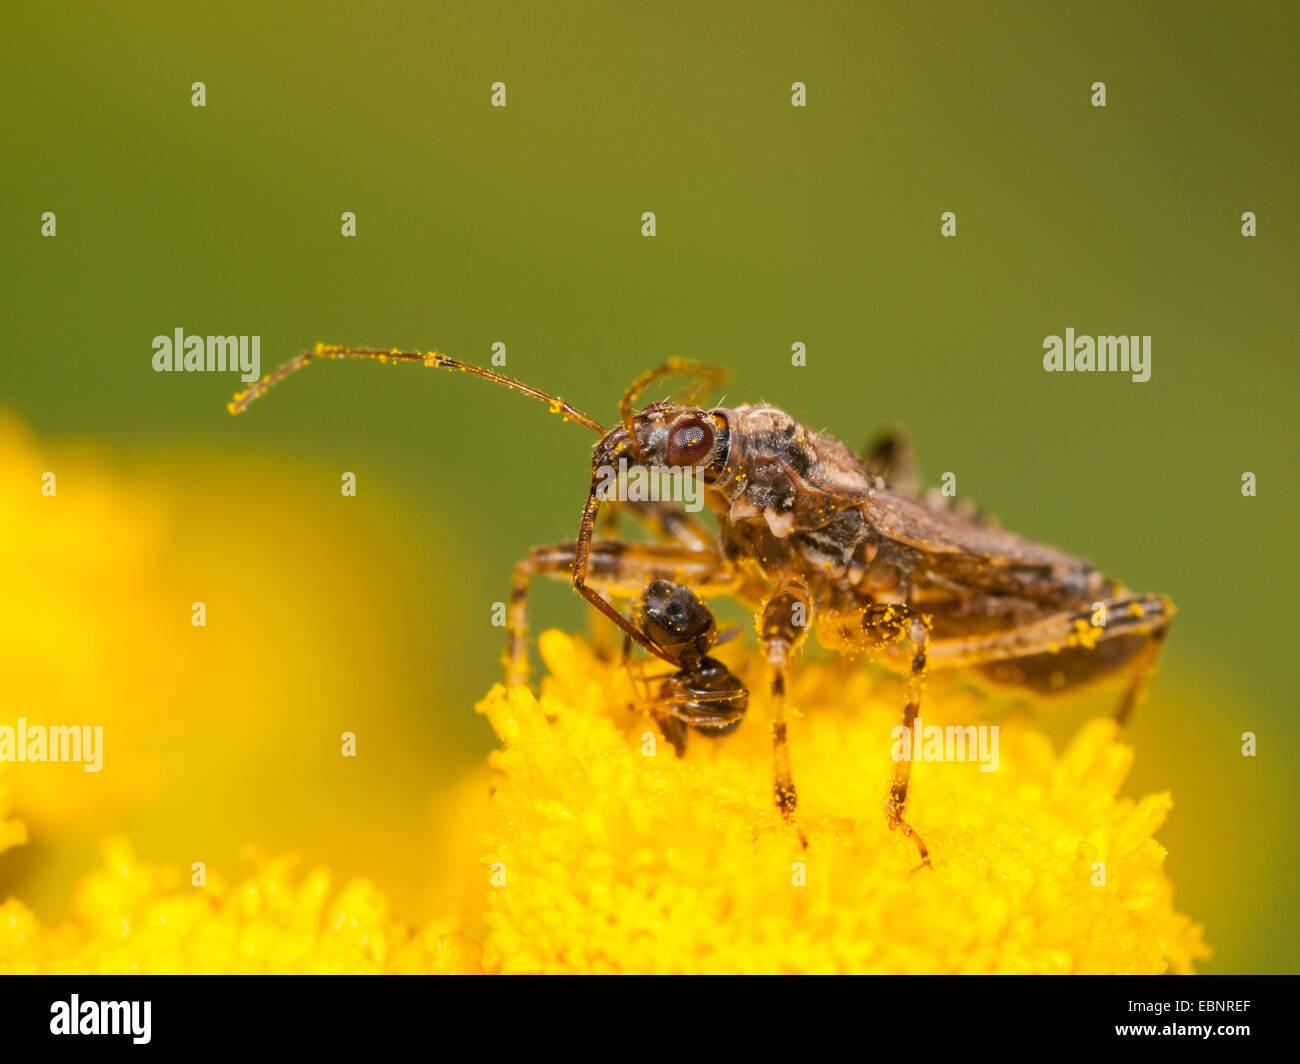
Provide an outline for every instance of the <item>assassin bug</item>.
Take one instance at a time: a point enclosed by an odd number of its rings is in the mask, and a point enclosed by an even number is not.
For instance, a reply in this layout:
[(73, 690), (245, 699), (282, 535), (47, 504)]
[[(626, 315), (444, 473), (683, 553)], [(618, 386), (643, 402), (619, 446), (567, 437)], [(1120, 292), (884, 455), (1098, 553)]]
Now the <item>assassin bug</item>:
[[(1082, 559), (1006, 532), (981, 515), (920, 494), (913, 483), (908, 446), (899, 434), (886, 435), (861, 458), (829, 435), (808, 429), (782, 410), (766, 404), (704, 409), (696, 403), (726, 375), (716, 367), (677, 358), (639, 376), (619, 401), (619, 423), (611, 430), (563, 400), (503, 375), (434, 353), (317, 345), (237, 395), (228, 408), (237, 414), (281, 379), (319, 357), (410, 361), (475, 375), (540, 400), (601, 437), (593, 450), (591, 485), (575, 541), (535, 549), (516, 567), (507, 617), (507, 678), (516, 684), (526, 680), (525, 609), (530, 579), (539, 573), (569, 580), (578, 593), (643, 648), (689, 674), (691, 666), (656, 638), (655, 626), (637, 627), (605, 595), (634, 598), (653, 580), (667, 580), (705, 596), (729, 594), (756, 613), (760, 647), (769, 666), (773, 729), (775, 804), (795, 830), (796, 790), (791, 774), (785, 722), (785, 690), (793, 658), (814, 624), (821, 643), (845, 654), (866, 654), (908, 673), (902, 724), (914, 726), (928, 669), (975, 666), (997, 681), (1044, 692), (1065, 691), (1129, 665), (1132, 675), (1115, 714), (1125, 723), (1145, 690), (1175, 612), (1167, 595), (1135, 595)], [(693, 467), (703, 480), (705, 502), (718, 518), (715, 533), (676, 506), (622, 503), (619, 508), (655, 532), (660, 542), (642, 543), (595, 536), (603, 473), (621, 459), (632, 469)], [(911, 761), (896, 761), (885, 808), (888, 826), (913, 839), (924, 866), (930, 862), (926, 845), (904, 818)], [(677, 401), (657, 401), (637, 411), (634, 403), (651, 384), (680, 375), (695, 382)]]

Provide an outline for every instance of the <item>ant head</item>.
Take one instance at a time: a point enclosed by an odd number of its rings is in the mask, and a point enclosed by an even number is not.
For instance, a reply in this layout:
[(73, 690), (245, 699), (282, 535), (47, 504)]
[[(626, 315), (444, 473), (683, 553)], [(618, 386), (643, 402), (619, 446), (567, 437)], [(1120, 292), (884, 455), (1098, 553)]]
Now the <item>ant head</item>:
[(621, 458), (630, 467), (666, 467), (698, 470), (705, 483), (715, 482), (725, 469), (730, 449), (729, 411), (722, 408), (708, 410), (661, 401), (649, 405), (609, 431), (597, 446), (594, 458), (594, 466), (617, 466)]
[(684, 662), (702, 657), (719, 641), (716, 624), (712, 613), (688, 587), (659, 579), (648, 585), (642, 595), (640, 609), (643, 627), (646, 635), (674, 658)]

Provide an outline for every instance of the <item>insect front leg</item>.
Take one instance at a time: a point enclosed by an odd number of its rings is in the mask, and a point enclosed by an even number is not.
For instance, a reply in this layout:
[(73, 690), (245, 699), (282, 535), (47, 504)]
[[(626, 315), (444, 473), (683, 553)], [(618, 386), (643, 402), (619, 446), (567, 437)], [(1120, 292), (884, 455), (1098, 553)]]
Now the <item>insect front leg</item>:
[(716, 549), (716, 538), (707, 526), (678, 503), (665, 501), (621, 500), (606, 500), (601, 529), (617, 528), (621, 517), (627, 515), (648, 532), (659, 542), (701, 551)]
[(588, 498), (583, 510), (578, 537), (574, 544), (571, 584), (575, 591), (616, 625), (623, 633), (647, 651), (674, 665), (680, 664), (658, 646), (615, 608), (592, 583), (596, 578), (593, 535), (601, 501), (598, 471), (594, 471)]
[(788, 671), (791, 659), (806, 637), (812, 610), (811, 596), (806, 586), (798, 581), (791, 581), (777, 588), (764, 603), (758, 624), (760, 644), (771, 671), (771, 689), (774, 778), (774, 798), (782, 816), (795, 830), (802, 845), (807, 848), (807, 839), (795, 820), (797, 793), (791, 770), (785, 714), (785, 702)]
[[(633, 500), (606, 500), (597, 528), (604, 535), (620, 539), (624, 517), (630, 518), (633, 525), (649, 533), (658, 542), (701, 552), (716, 552), (716, 539), (711, 530), (679, 503), (669, 501)], [(589, 629), (589, 636), (593, 651), (604, 661), (614, 661), (617, 653), (617, 630), (600, 615), (592, 614)]]
[(727, 380), (727, 371), (719, 367), (686, 359), (670, 358), (667, 363), (643, 374), (630, 385), (621, 398), (619, 404), (620, 421), (627, 430), (631, 440), (636, 441), (632, 418), (635, 401), (650, 385), (660, 380), (680, 376), (694, 378), (695, 382), (679, 399), (682, 404), (689, 405), (699, 400), (709, 389), (721, 386)]
[[(660, 579), (667, 579), (701, 589), (701, 593), (718, 593), (730, 586), (731, 581), (722, 568), (716, 553), (656, 544), (635, 543), (612, 539), (592, 541), (588, 554), (588, 579), (607, 592), (628, 598), (639, 595), (647, 583)], [(527, 683), (528, 674), (527, 635), (527, 603), (532, 577), (541, 574), (563, 579), (571, 579), (579, 543), (572, 541), (533, 549), (515, 566), (506, 616), (506, 682), (511, 685)]]

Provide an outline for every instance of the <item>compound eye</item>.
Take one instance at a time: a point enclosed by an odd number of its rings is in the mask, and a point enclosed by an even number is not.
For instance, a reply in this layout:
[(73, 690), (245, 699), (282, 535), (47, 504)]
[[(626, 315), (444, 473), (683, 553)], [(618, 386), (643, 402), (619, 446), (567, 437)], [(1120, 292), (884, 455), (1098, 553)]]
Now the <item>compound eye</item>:
[(668, 463), (672, 466), (694, 466), (700, 464), (712, 449), (714, 442), (714, 432), (710, 424), (702, 418), (689, 417), (676, 424), (671, 431), (668, 443)]

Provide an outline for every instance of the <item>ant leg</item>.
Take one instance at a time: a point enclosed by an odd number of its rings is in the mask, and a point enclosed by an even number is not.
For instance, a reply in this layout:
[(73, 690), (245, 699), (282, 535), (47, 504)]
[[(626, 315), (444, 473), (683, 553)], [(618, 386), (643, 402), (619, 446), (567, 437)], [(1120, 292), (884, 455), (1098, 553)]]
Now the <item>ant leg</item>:
[(807, 588), (801, 582), (791, 581), (774, 590), (763, 605), (758, 625), (758, 632), (764, 655), (771, 669), (771, 689), (774, 780), (774, 799), (784, 820), (794, 828), (802, 846), (807, 848), (807, 838), (796, 822), (797, 793), (791, 771), (785, 710), (787, 676), (791, 657), (806, 637), (812, 609), (811, 598)]
[[(617, 540), (597, 540), (590, 546), (589, 565), (592, 580), (612, 593), (629, 598), (638, 596), (647, 584), (660, 578), (685, 583), (706, 593), (724, 594), (734, 582), (720, 566), (716, 553), (695, 551), (664, 545), (633, 543)], [(546, 575), (565, 580), (571, 579), (577, 547), (574, 541), (532, 549), (514, 568), (506, 618), (506, 650), (504, 659), (507, 685), (524, 684), (528, 677), (527, 642), (527, 601), (533, 575)]]
[[(636, 694), (637, 702), (628, 708), (647, 713), (659, 727), (664, 737), (671, 745), (679, 758), (685, 755), (687, 735), (687, 726), (683, 721), (676, 719), (671, 712), (670, 698), (662, 693), (671, 674), (663, 674), (653, 677), (645, 677), (645, 659), (632, 660), (632, 640), (625, 636), (622, 645), (622, 665), (627, 671)], [(652, 696), (649, 691), (649, 683), (652, 678), (660, 683), (660, 695)]]
[[(737, 690), (700, 692), (675, 690), (660, 698), (666, 709), (674, 718), (702, 731), (713, 731), (722, 735), (739, 724), (745, 715), (748, 692), (741, 688)], [(705, 709), (716, 704), (718, 709)]]
[[(639, 704), (631, 708), (642, 710), (655, 721), (664, 737), (669, 742), (678, 758), (685, 756), (688, 734), (687, 722), (675, 713), (672, 674), (665, 673), (652, 677), (645, 677), (645, 659), (639, 659), (633, 664), (631, 657), (632, 640), (625, 637), (623, 644), (623, 663), (636, 688), (638, 677), (646, 690), (639, 693)], [(658, 682), (658, 693), (652, 696), (649, 691), (649, 683), (651, 679)]]

